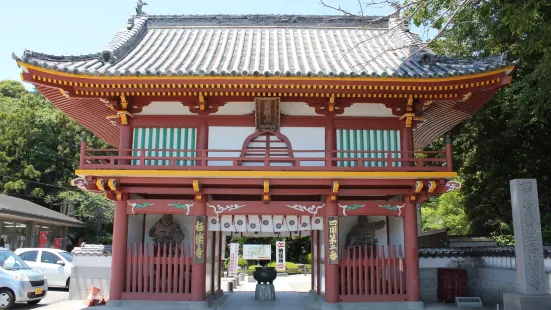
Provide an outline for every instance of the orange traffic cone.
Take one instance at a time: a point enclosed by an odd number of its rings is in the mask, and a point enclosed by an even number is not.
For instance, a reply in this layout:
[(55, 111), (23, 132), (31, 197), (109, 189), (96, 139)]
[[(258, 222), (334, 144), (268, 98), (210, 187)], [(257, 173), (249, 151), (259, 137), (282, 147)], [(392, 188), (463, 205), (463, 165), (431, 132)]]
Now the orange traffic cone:
[[(89, 294), (86, 300), (85, 300), (84, 304), (88, 306), (104, 305), (107, 303), (106, 302), (99, 288), (95, 287), (91, 287), (93, 288), (90, 288)], [(101, 299), (98, 299), (98, 293), (101, 297)]]

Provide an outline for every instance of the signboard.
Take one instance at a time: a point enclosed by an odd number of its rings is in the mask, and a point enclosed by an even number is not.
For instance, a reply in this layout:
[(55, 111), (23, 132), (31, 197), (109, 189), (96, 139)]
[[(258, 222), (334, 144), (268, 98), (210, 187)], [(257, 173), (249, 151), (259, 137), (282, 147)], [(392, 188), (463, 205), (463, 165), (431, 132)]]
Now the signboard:
[(338, 217), (332, 216), (328, 218), (328, 264), (338, 264)]
[(243, 258), (247, 260), (270, 260), (271, 258), (271, 245), (248, 244), (244, 244), (243, 247)]
[(255, 98), (255, 115), (256, 131), (279, 131), (280, 127), (280, 113), (279, 104), (280, 100), (279, 98), (265, 97)]
[(46, 231), (41, 231), (40, 234), (39, 243), (39, 247), (42, 248), (46, 248), (47, 242), (47, 238), (48, 232)]
[(285, 241), (276, 241), (276, 270), (279, 271), (285, 271)]
[(230, 255), (228, 269), (230, 278), (231, 277), (237, 276), (238, 270), (238, 262), (239, 244), (237, 243), (231, 243), (230, 246)]
[(62, 243), (62, 238), (55, 238), (54, 241), (54, 248), (59, 249), (61, 249)]
[(205, 239), (205, 216), (195, 216), (194, 237), (194, 245), (195, 247), (194, 252), (195, 260), (195, 264), (203, 264), (204, 262)]

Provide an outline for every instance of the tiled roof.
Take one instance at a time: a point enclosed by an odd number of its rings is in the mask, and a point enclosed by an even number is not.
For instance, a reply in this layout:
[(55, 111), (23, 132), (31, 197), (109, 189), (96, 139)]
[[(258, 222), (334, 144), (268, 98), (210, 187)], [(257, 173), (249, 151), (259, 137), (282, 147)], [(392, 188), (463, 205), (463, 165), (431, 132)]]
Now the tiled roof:
[(84, 223), (78, 220), (29, 201), (18, 198), (0, 194), (0, 214), (8, 214), (14, 216), (21, 216), (29, 219), (42, 220), (46, 220), (49, 222), (53, 222), (62, 225), (74, 227), (79, 227), (84, 226)]
[[(494, 247), (483, 247), (461, 248), (423, 248), (418, 250), (419, 256), (422, 257), (483, 257), (491, 256), (496, 257), (496, 256), (503, 257), (515, 257), (515, 247), (501, 246), (496, 246)], [(543, 254), (544, 258), (551, 258), (551, 246), (543, 246)]]
[(76, 247), (72, 250), (71, 254), (78, 256), (111, 256), (112, 254), (112, 246), (110, 245), (106, 245), (86, 244), (82, 244), (82, 246), (80, 247)]
[(440, 57), (426, 51), (415, 53), (421, 41), (419, 37), (411, 33), (401, 24), (394, 25), (392, 20), (369, 17), (361, 20), (351, 17), (323, 16), (226, 15), (196, 16), (141, 16), (131, 16), (125, 29), (119, 31), (103, 51), (94, 54), (75, 56), (63, 56), (49, 55), (26, 50), (21, 58), (14, 57), (25, 63), (62, 72), (98, 76), (263, 76), (380, 77), (433, 78), (471, 74), (498, 69), (507, 66), (506, 58), (501, 56), (478, 59), (463, 59)]

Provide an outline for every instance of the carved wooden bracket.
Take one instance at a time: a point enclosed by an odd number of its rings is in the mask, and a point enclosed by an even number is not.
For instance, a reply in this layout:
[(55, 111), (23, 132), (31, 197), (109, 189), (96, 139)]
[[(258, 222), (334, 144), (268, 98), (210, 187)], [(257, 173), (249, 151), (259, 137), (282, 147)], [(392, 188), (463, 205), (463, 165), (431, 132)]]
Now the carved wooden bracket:
[(197, 97), (190, 100), (180, 101), (184, 106), (188, 107), (190, 112), (195, 114), (206, 115), (218, 112), (219, 107), (224, 106), (228, 101), (224, 100), (220, 98), (208, 98), (203, 95), (203, 93), (199, 93)]
[(328, 100), (324, 98), (308, 99), (304, 101), (308, 106), (314, 108), (316, 113), (321, 115), (330, 116), (340, 115), (344, 113), (346, 107), (350, 107), (354, 102), (347, 100), (343, 100), (332, 95)]
[(266, 204), (270, 202), (270, 186), (269, 181), (265, 180), (263, 183), (263, 202)]
[(202, 194), (202, 189), (199, 180), (193, 180), (193, 185), (194, 197), (196, 201), (201, 201), (203, 193)]
[(129, 121), (129, 117), (133, 117), (133, 114), (128, 111), (129, 106), (128, 108), (129, 103), (124, 95), (120, 95), (120, 100), (119, 102), (115, 101), (110, 101), (103, 99), (102, 102), (103, 102), (112, 110), (116, 112), (116, 115), (110, 115), (105, 118), (109, 119), (119, 119), (121, 125), (128, 125)]

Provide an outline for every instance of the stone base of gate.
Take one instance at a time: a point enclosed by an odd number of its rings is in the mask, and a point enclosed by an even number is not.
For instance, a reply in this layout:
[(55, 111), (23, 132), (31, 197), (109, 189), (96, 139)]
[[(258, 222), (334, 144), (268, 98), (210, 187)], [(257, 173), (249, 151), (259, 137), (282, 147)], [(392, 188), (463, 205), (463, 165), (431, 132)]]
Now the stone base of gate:
[(323, 297), (319, 296), (316, 291), (309, 291), (312, 298), (309, 309), (332, 310), (358, 310), (362, 309), (379, 310), (424, 310), (425, 308), (423, 302), (350, 302), (332, 303), (328, 303), (324, 301)]
[(155, 301), (125, 300), (111, 301), (111, 300), (107, 302), (107, 307), (103, 308), (104, 310), (111, 309), (115, 310), (122, 309), (151, 310), (149, 309), (162, 310), (172, 310), (176, 309), (189, 310), (196, 310), (209, 309), (210, 307), (208, 301), (201, 301), (197, 302), (191, 301)]
[(154, 301), (132, 300), (108, 300), (106, 306), (100, 309), (107, 310), (135, 309), (138, 310), (149, 310), (153, 309), (158, 310), (172, 310), (176, 309), (181, 310), (199, 310), (216, 308), (221, 305), (226, 301), (228, 296), (224, 294), (222, 290), (218, 290), (215, 294), (211, 294), (206, 297), (206, 301)]
[(551, 303), (551, 295), (526, 295), (505, 293), (503, 295), (504, 310), (523, 310), (540, 309), (544, 309), (548, 308)]

